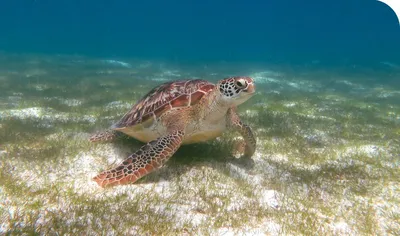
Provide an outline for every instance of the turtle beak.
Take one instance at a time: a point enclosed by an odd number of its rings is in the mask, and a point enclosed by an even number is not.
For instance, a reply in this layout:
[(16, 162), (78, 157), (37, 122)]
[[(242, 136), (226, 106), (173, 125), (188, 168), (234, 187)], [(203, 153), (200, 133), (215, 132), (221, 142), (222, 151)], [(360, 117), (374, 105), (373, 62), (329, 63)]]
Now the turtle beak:
[(246, 89), (242, 91), (249, 93), (250, 94), (256, 93), (255, 92), (255, 85), (253, 83), (249, 83)]

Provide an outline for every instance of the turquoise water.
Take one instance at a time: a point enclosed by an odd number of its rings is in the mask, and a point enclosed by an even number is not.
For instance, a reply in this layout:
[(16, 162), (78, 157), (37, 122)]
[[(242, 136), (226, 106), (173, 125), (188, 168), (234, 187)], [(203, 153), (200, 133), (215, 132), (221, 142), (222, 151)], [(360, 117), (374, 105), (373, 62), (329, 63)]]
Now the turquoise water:
[(191, 2), (176, 0), (171, 2), (159, 1), (130, 1), (126, 0), (112, 1), (78, 1), (19, 0), (0, 2), (0, 24), (3, 37), (0, 38), (0, 49), (12, 52), (28, 52), (58, 54), (75, 54), (102, 57), (119, 57), (140, 58), (146, 60), (160, 59), (165, 61), (181, 63), (189, 61), (206, 63), (220, 61), (258, 62), (271, 63), (275, 62), (304, 64), (317, 59), (327, 65), (338, 63), (345, 60), (365, 63), (370, 66), (383, 61), (391, 61), (399, 64), (400, 32), (395, 14), (389, 7), (378, 1), (361, 1), (357, 0), (325, 2), (315, 0), (306, 2), (291, 1), (287, 2), (253, 0), (248, 2), (242, 1), (211, 1)]

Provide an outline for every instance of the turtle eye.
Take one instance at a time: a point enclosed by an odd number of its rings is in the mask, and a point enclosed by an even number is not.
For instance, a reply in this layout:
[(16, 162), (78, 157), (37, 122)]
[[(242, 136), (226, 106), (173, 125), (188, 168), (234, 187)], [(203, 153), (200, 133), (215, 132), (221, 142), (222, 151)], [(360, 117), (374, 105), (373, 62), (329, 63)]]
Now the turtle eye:
[(246, 83), (243, 79), (238, 80), (236, 82), (236, 86), (240, 88), (241, 88), (245, 87)]

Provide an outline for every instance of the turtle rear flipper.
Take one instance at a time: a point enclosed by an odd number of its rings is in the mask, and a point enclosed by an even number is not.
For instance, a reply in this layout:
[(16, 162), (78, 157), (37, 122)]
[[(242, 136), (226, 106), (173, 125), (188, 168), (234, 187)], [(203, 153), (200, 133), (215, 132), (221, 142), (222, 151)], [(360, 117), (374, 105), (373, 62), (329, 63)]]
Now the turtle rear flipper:
[(101, 187), (107, 187), (122, 184), (133, 183), (142, 177), (159, 168), (174, 154), (181, 144), (185, 133), (181, 130), (177, 130), (171, 132), (167, 135), (152, 141), (143, 146), (137, 151), (131, 155), (119, 165), (115, 168), (105, 171), (104, 171), (93, 178)]
[(90, 137), (89, 140), (91, 142), (109, 142), (113, 141), (118, 138), (122, 136), (123, 135), (119, 132), (114, 130), (107, 130), (95, 134)]

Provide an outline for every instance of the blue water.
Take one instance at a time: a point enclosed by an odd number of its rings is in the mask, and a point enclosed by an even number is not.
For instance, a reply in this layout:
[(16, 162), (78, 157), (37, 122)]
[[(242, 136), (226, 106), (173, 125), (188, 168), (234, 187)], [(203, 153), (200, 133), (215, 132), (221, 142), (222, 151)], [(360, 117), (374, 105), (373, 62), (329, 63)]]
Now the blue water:
[(99, 57), (132, 57), (144, 59), (160, 59), (169, 61), (186, 62), (232, 61), (257, 62), (304, 63), (317, 60), (326, 64), (345, 63), (352, 62), (373, 65), (382, 61), (389, 61), (396, 64), (400, 62), (400, 27), (394, 12), (383, 3), (373, 0), (306, 1), (290, 0), (258, 0), (236, 1), (206, 0), (198, 1), (176, 0), (167, 1), (99, 0), (56, 0), (1, 0), (0, 5), (0, 50), (7, 52), (20, 52), (58, 54), (80, 54)]

